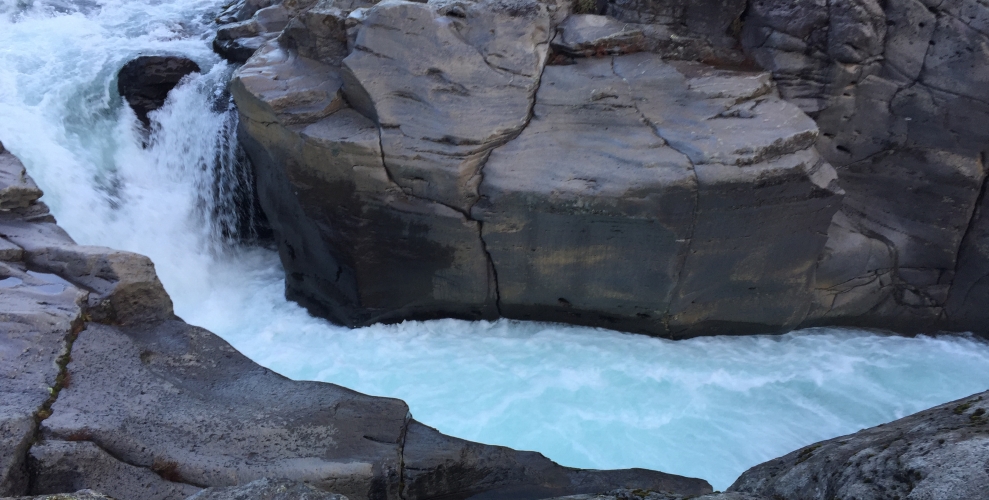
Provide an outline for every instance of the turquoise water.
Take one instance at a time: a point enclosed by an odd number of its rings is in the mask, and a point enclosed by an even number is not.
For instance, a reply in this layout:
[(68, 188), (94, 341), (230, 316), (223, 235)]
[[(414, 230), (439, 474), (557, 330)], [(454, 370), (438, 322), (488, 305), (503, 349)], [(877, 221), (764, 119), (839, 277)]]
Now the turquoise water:
[[(599, 468), (644, 467), (708, 479), (718, 490), (727, 487), (744, 469), (813, 442), (851, 432), (986, 389), (989, 384), (989, 345), (963, 336), (903, 338), (845, 329), (814, 329), (781, 336), (717, 337), (675, 342), (597, 329), (512, 321), (476, 322), (440, 320), (348, 330), (311, 317), (283, 297), (282, 272), (275, 253), (267, 249), (227, 247), (219, 243), (211, 208), (222, 202), (210, 194), (211, 172), (219, 167), (216, 150), (230, 143), (230, 116), (216, 110), (231, 69), (209, 50), (211, 19), (221, 2), (189, 0), (36, 3), (1, 0), (0, 5), (0, 141), (24, 160), (61, 224), (81, 243), (106, 245), (151, 255), (181, 317), (216, 332), (256, 361), (292, 378), (335, 382), (366, 393), (404, 398), (417, 419), (462, 438), (541, 452), (564, 465)], [(176, 52), (195, 59), (206, 72), (176, 90), (166, 108), (154, 116), (158, 127), (147, 150), (133, 114), (116, 97), (115, 71), (134, 55)]]

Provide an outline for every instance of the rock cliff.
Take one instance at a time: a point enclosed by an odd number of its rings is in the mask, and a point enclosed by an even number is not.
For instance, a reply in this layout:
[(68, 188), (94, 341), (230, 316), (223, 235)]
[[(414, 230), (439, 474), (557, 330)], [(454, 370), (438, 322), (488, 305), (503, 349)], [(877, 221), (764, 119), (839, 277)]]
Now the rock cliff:
[[(179, 500), (206, 489), (195, 498), (244, 498), (284, 486), (262, 482), (265, 477), (296, 481), (355, 500), (455, 498), (534, 498), (609, 490), (618, 487), (651, 488), (697, 495), (711, 490), (706, 481), (645, 470), (590, 471), (561, 467), (541, 455), (451, 438), (413, 419), (404, 401), (363, 395), (332, 384), (291, 381), (253, 363), (215, 335), (178, 319), (148, 257), (101, 247), (79, 246), (59, 227), (39, 198), (42, 194), (14, 156), (0, 150), (0, 336), (0, 497), (66, 493), (89, 488), (119, 500)], [(295, 498), (301, 498), (307, 486), (297, 486)], [(313, 498), (339, 498), (312, 493)]]
[(346, 325), (452, 316), (470, 319), (505, 317), (593, 325), (678, 338), (715, 333), (771, 332), (826, 324), (872, 326), (909, 332), (949, 329), (989, 333), (989, 223), (984, 206), (989, 109), (989, 6), (973, 0), (941, 7), (916, 0), (767, 1), (613, 1), (593, 8), (608, 15), (576, 14), (569, 2), (544, 0), (396, 1), (309, 0), (268, 6), (243, 23), (261, 24), (265, 9), (279, 10), (286, 20), (261, 37), (234, 38), (234, 23), (216, 39), (259, 47), (230, 83), (241, 117), (241, 140), (255, 166), (261, 203), (273, 225), (287, 275), (287, 295), (317, 314)]

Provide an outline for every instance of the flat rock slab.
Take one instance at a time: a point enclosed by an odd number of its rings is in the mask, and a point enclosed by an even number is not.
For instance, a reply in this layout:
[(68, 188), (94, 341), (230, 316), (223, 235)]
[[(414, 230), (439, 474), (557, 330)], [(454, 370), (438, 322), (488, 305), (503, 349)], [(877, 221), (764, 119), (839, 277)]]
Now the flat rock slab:
[(45, 439), (91, 441), (120, 461), (158, 473), (174, 482), (200, 486), (231, 486), (270, 476), (304, 480), (326, 490), (344, 493), (357, 499), (391, 495), (381, 490), (398, 483), (400, 442), (409, 408), (402, 401), (365, 396), (331, 384), (293, 382), (256, 365), (213, 334), (177, 321), (168, 321), (151, 328), (124, 329), (90, 323), (75, 342), (68, 370), (72, 377), (72, 385), (63, 390), (53, 408), (53, 416), (42, 424)]
[(139, 120), (146, 126), (150, 125), (149, 113), (160, 108), (164, 104), (169, 92), (176, 86), (189, 74), (201, 72), (200, 67), (193, 61), (183, 57), (175, 56), (141, 56), (125, 64), (118, 73), (118, 93), (125, 99), (136, 114)]
[(890, 498), (956, 500), (984, 498), (989, 490), (989, 470), (985, 467), (989, 460), (989, 391), (929, 409), (884, 425), (811, 445), (748, 470), (731, 486), (730, 491), (750, 493), (783, 500), (821, 500), (837, 498), (856, 498), (860, 500), (878, 500)]
[(572, 65), (546, 67), (528, 127), (515, 139), (491, 153), (471, 216), (483, 222), (483, 237), (498, 277), (500, 310), (508, 317), (578, 323), (678, 337), (721, 331), (730, 326), (738, 331), (791, 327), (802, 321), (811, 306), (810, 288), (817, 258), (826, 240), (824, 233), (843, 196), (834, 171), (812, 147), (818, 133), (812, 120), (776, 94), (766, 73), (721, 70), (697, 63), (667, 62), (652, 54), (642, 53), (600, 59), (579, 59)]

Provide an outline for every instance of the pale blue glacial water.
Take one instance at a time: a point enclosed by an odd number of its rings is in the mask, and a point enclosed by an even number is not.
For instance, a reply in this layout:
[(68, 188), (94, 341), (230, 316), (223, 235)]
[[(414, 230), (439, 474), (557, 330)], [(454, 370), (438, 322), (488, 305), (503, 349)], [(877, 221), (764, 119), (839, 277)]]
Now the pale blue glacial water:
[[(204, 195), (217, 146), (229, 140), (218, 132), (230, 124), (226, 115), (211, 111), (211, 102), (232, 70), (209, 51), (210, 20), (220, 2), (195, 0), (128, 1), (118, 0), (52, 3), (0, 0), (0, 141), (24, 160), (62, 225), (81, 243), (106, 245), (151, 255), (181, 317), (216, 332), (256, 361), (292, 378), (335, 382), (366, 393), (403, 398), (417, 419), (459, 437), (541, 452), (565, 465), (600, 468), (645, 467), (707, 479), (723, 490), (746, 468), (813, 442), (851, 432), (986, 389), (989, 384), (989, 345), (963, 336), (904, 338), (846, 329), (815, 329), (781, 336), (715, 337), (676, 342), (597, 329), (502, 320), (494, 323), (440, 320), (348, 330), (311, 317), (283, 297), (282, 271), (272, 250), (218, 246), (205, 209), (214, 202)], [(207, 73), (179, 89), (157, 119), (162, 127), (150, 149), (142, 149), (133, 114), (119, 103), (113, 78), (118, 67), (137, 54), (179, 52), (197, 60)]]

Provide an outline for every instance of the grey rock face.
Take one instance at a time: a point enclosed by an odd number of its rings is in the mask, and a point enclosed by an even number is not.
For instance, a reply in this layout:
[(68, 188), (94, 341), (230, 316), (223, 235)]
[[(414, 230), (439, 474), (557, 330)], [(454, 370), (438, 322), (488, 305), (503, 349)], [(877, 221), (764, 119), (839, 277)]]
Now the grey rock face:
[(208, 488), (192, 496), (187, 500), (349, 500), (344, 496), (319, 490), (305, 483), (283, 479), (276, 480), (264, 478), (239, 486), (220, 488)]
[[(236, 74), (231, 89), (241, 111), (242, 141), (258, 169), (260, 199), (275, 228), (287, 274), (287, 294), (319, 314), (348, 325), (445, 316), (479, 319), (499, 316), (581, 323), (672, 336), (698, 335), (729, 325), (757, 332), (798, 325), (812, 307), (813, 269), (841, 195), (832, 170), (812, 148), (818, 132), (812, 120), (776, 94), (768, 74), (715, 69), (695, 62), (665, 62), (653, 52), (574, 61), (573, 65), (547, 66), (548, 46), (562, 6), (539, 2), (419, 3), (392, 1), (348, 13), (346, 5), (321, 3), (293, 21), (294, 27), (258, 51)], [(630, 28), (601, 16), (573, 16), (562, 23), (554, 46), (573, 55), (618, 47), (617, 41), (657, 32)], [(340, 59), (344, 27), (349, 55)]]
[[(809, 323), (846, 323), (916, 331), (947, 328), (985, 332), (989, 327), (983, 305), (989, 299), (988, 290), (980, 284), (989, 274), (983, 262), (985, 222), (977, 208), (985, 183), (989, 131), (981, 124), (989, 120), (989, 36), (989, 9), (983, 1), (929, 2), (914, 0), (832, 2), (830, 11), (819, 0), (753, 2), (741, 37), (746, 50), (764, 67), (772, 71), (783, 95), (814, 116), (821, 130), (817, 148), (839, 173), (840, 183), (847, 193), (840, 221), (828, 232), (838, 238), (825, 254), (818, 275), (820, 302)], [(881, 245), (888, 257), (870, 260)], [(859, 267), (861, 274), (848, 274)]]
[[(766, 75), (725, 72), (686, 62), (673, 66), (645, 53), (611, 59), (583, 60), (574, 65), (546, 68), (531, 123), (517, 139), (492, 153), (473, 215), (484, 223), (484, 238), (498, 274), (501, 311), (507, 316), (612, 325), (622, 329), (668, 334), (688, 334), (725, 322), (765, 324), (765, 317), (745, 317), (753, 299), (778, 304), (783, 311), (806, 311), (810, 297), (792, 294), (794, 280), (810, 281), (812, 264), (824, 242), (823, 236), (805, 233), (809, 227), (826, 227), (841, 195), (833, 186), (834, 174), (812, 149), (815, 129), (811, 120), (773, 95)], [(794, 224), (767, 224), (757, 211), (780, 211), (779, 203), (787, 204)], [(743, 198), (735, 194), (742, 185), (754, 190), (743, 195), (761, 206), (745, 213)], [(712, 277), (734, 272), (735, 279), (713, 284)], [(759, 128), (760, 123), (776, 123), (774, 129)], [(780, 323), (800, 321), (801, 317), (782, 319)], [(767, 238), (751, 238), (763, 230)]]
[(746, 472), (731, 486), (730, 491), (744, 492), (788, 500), (810, 500), (840, 498), (856, 498), (862, 500), (899, 498), (955, 500), (985, 498), (989, 487), (989, 473), (985, 465), (989, 459), (989, 439), (986, 432), (988, 426), (989, 396), (988, 392), (975, 395), (921, 412), (887, 424), (815, 444), (755, 467)]

